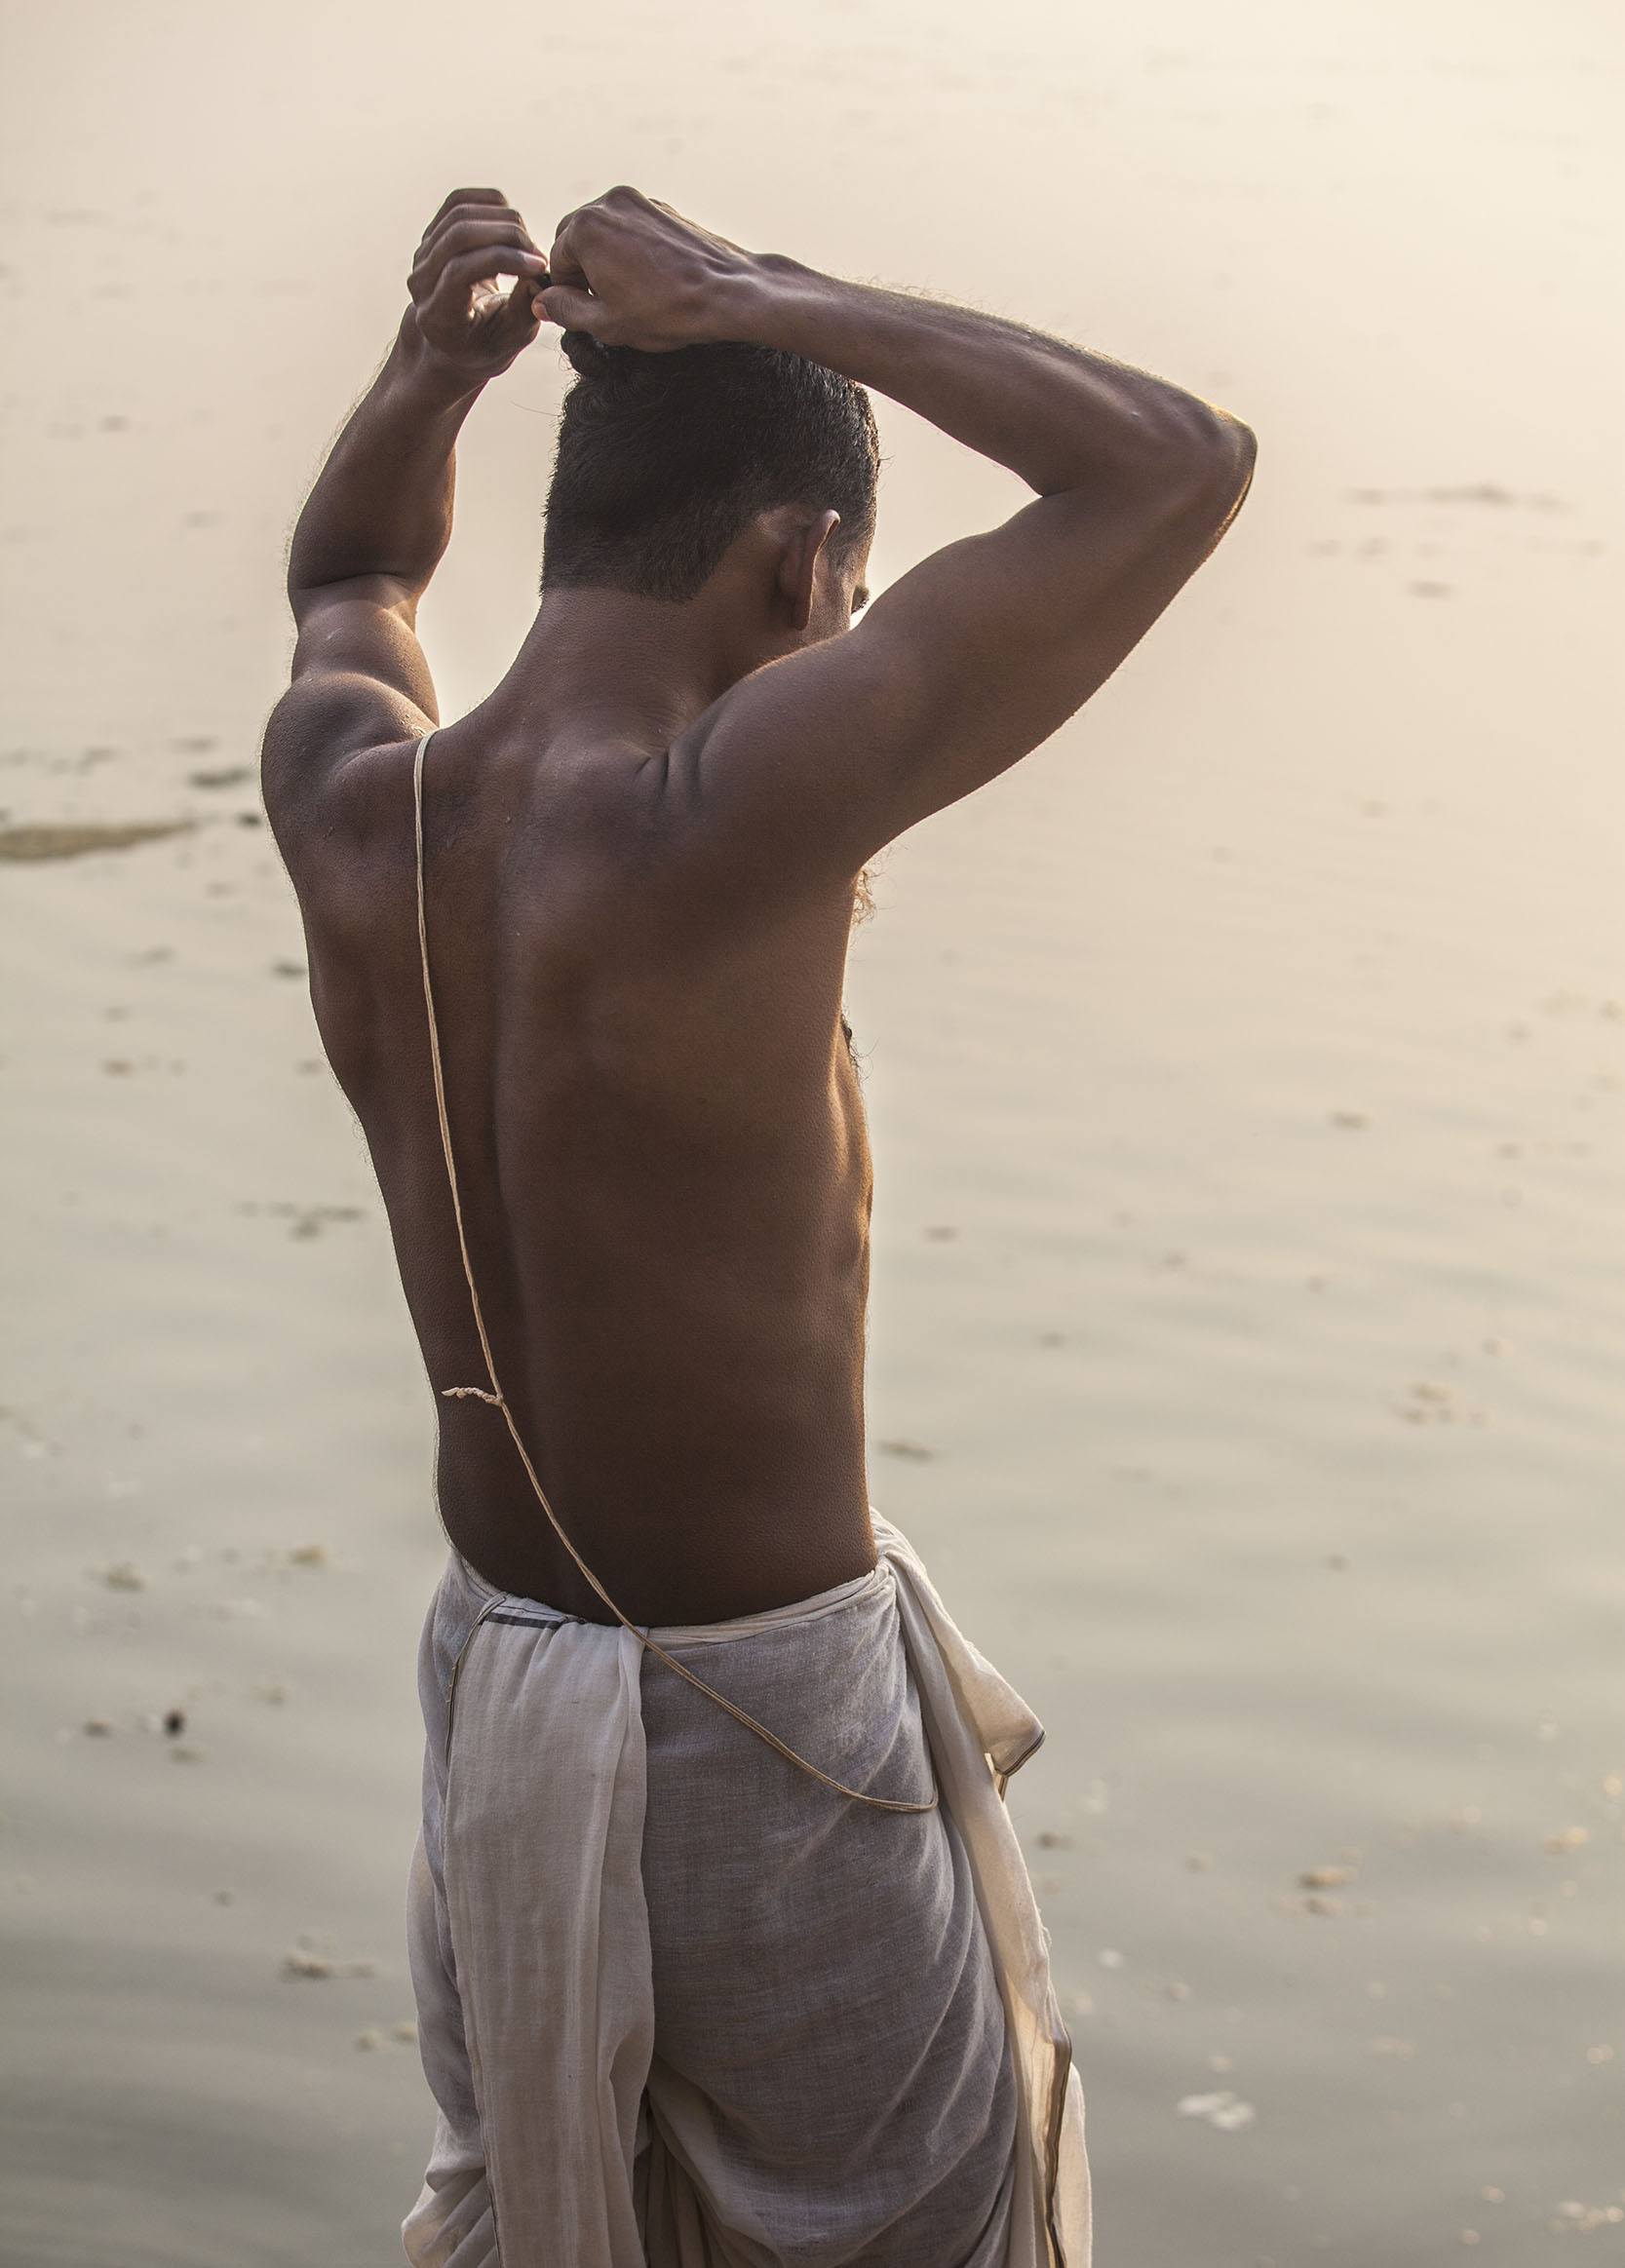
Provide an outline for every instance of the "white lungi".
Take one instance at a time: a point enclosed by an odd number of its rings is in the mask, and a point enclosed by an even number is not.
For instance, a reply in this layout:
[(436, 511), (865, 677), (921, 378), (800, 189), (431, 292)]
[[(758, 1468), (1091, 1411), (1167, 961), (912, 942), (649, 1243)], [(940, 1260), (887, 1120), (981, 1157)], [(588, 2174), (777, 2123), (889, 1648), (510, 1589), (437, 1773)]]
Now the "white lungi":
[(426, 2180), (402, 2233), (414, 2268), (1090, 2268), (1091, 2218), (1082, 2089), (1050, 1978), (1049, 1942), (1003, 1797), (1005, 1781), (1044, 1738), (1032, 1711), (956, 1628), (909, 1541), (871, 1508), (880, 1560), (871, 1573), (785, 1608), (704, 1626), (645, 1626), (658, 1642), (833, 1777), (878, 1796), (942, 1801), (931, 1813), (889, 1813), (843, 1798), (798, 1770), (645, 1651), (635, 1634), (494, 1590), (453, 1552), (425, 1623), (418, 1673), (426, 1729), (423, 1821), (410, 1875), (408, 1928), (423, 2065), (440, 2111)]

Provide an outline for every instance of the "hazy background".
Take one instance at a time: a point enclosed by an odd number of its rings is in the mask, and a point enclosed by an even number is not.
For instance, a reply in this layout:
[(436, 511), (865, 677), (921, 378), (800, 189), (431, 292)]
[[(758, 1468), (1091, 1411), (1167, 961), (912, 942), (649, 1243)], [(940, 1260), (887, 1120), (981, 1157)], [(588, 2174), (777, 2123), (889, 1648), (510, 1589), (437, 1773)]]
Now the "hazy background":
[[(871, 1494), (921, 1548), (952, 1611), (1047, 1720), (1048, 1747), (1012, 1787), (1088, 2093), (1100, 2268), (1412, 2268), (1459, 2256), (1528, 2268), (1569, 2234), (1616, 2258), (1622, 2209), (1621, 1232), (1622, 875), (1618, 12), (1575, 0), (1006, 7), (890, 5), (247, 8), (145, 3), (4, 10), (0, 851), (71, 848), (21, 826), (195, 822), (182, 833), (3, 865), (5, 1673), (0, 1845), (7, 2168), (0, 2252), (28, 2268), (385, 2268), (430, 2140), (400, 1916), (419, 1770), (413, 1645), (443, 1551), (429, 1497), (432, 1412), (360, 1134), (317, 1052), (294, 901), (258, 814), (257, 739), (286, 673), (285, 538), (329, 442), (390, 345), (417, 238), (450, 187), (501, 186), (545, 245), (563, 211), (625, 178), (747, 245), (1002, 311), (1160, 371), (1236, 410), (1261, 437), (1254, 493), (1218, 556), (1083, 716), (1011, 775), (896, 846), (848, 990), (877, 1150)], [(456, 537), (421, 616), (447, 720), (484, 696), (531, 620), (561, 357), (546, 332), (465, 428)], [(887, 403), (878, 579), (1020, 504), (1023, 487)]]

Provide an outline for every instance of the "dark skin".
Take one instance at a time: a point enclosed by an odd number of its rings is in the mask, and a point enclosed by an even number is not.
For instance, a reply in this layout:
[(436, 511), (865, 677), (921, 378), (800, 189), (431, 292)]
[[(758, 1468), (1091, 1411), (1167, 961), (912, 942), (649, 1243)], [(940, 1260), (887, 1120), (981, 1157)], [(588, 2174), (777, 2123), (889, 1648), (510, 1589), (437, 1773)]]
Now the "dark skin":
[[(457, 190), (425, 232), (395, 348), (336, 443), (294, 531), (288, 589), (299, 631), (291, 683), (266, 726), (265, 805), (301, 903), (320, 1034), (368, 1141), (440, 1417), (439, 1500), (450, 1539), (489, 1581), (601, 1623), (614, 1620), (556, 1539), (498, 1409), (441, 1388), (488, 1384), (462, 1269), (431, 1083), (416, 928), (411, 785), (413, 743), (440, 720), (415, 609), (450, 536), (455, 436), (479, 393), (550, 323), (655, 352), (717, 337), (790, 348), (891, 396), (1020, 475), (1035, 495), (1001, 527), (948, 546), (895, 582), (853, 625), (867, 560), (832, 550), (838, 514), (792, 504), (757, 515), (688, 604), (590, 588), (548, 592), (513, 665), (487, 698), (430, 743), (424, 775), (428, 935), (466, 1237), (498, 1373), (530, 1457), (565, 1532), (635, 1623), (728, 1618), (797, 1599), (872, 1567), (863, 1393), (872, 1176), (862, 1097), (840, 1022), (854, 895), (867, 863), (901, 831), (1005, 772), (1090, 698), (1214, 548), (1250, 485), (1254, 438), (1240, 422), (1167, 382), (974, 311), (841, 282), (776, 255), (753, 254), (624, 186), (565, 216), (545, 255), (497, 190)], [(505, 304), (477, 290), (496, 272), (520, 277)]]

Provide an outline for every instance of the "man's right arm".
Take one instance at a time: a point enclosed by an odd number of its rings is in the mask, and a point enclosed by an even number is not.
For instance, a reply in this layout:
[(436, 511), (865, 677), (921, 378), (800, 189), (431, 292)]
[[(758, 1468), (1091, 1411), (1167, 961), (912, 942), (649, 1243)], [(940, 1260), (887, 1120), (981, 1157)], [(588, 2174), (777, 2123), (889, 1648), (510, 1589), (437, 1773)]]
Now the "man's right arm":
[[(694, 828), (735, 858), (761, 859), (790, 881), (847, 880), (899, 832), (990, 781), (1053, 734), (1111, 674), (1222, 536), (1252, 481), (1255, 438), (1243, 423), (1167, 381), (998, 318), (941, 302), (833, 279), (780, 255), (752, 255), (627, 189), (564, 223), (555, 267), (601, 288), (601, 316), (625, 307), (620, 334), (636, 345), (671, 323), (670, 342), (707, 335), (788, 349), (890, 397), (1024, 479), (1036, 496), (999, 527), (947, 545), (884, 590), (851, 630), (764, 666), (726, 693), (675, 750), (671, 792), (685, 801)], [(606, 328), (590, 298), (548, 292), (555, 319)]]

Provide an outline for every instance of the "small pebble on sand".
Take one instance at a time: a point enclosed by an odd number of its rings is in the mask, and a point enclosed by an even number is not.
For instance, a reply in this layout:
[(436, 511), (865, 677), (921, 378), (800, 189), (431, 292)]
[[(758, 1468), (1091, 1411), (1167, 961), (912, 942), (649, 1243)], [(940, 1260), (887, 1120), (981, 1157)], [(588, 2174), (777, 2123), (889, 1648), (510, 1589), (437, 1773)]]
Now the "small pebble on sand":
[(1625, 2206), (1591, 2207), (1579, 2201), (1566, 2201), (1557, 2208), (1555, 2215), (1547, 2224), (1552, 2233), (1567, 2234), (1575, 2231), (1586, 2233), (1605, 2225), (1618, 2225), (1625, 2221)]
[(328, 1979), (338, 1973), (333, 1961), (296, 1947), (284, 1957), (283, 1969), (284, 1975), (306, 1979)]
[(285, 1976), (302, 1979), (368, 1978), (376, 1974), (376, 1964), (370, 1960), (340, 1961), (319, 1953), (302, 1945), (296, 1945), (285, 1955), (281, 1970)]
[(1254, 2123), (1257, 2113), (1255, 2106), (1239, 2098), (1233, 2091), (1222, 2090), (1186, 2095), (1177, 2105), (1180, 2116), (1202, 2118), (1221, 2132), (1235, 2132)]
[(1548, 1855), (1562, 1856), (1588, 1843), (1590, 1838), (1589, 1829), (1577, 1824), (1544, 1837), (1543, 1848)]

